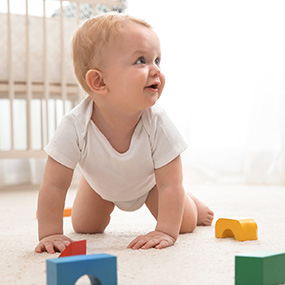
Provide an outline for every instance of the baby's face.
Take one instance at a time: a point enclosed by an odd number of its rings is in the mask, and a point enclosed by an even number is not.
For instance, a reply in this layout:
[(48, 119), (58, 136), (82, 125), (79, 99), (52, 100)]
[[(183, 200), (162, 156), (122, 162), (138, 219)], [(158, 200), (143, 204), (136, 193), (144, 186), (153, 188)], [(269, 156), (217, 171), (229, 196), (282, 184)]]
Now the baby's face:
[(164, 75), (161, 73), (160, 64), (161, 56), (160, 43), (158, 37), (152, 29), (133, 23), (131, 24), (125, 24), (121, 33), (111, 39), (103, 53), (103, 62), (101, 70), (103, 74), (104, 81), (110, 93), (110, 103), (118, 108), (122, 108), (127, 111), (141, 111), (149, 107), (154, 105), (160, 96), (164, 87), (165, 81)]

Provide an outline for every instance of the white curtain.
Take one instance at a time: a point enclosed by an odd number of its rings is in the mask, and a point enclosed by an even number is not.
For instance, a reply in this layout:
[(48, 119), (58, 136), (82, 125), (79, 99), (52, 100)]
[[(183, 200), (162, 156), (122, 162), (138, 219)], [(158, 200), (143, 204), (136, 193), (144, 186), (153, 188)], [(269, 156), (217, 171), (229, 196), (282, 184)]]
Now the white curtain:
[[(163, 94), (158, 104), (165, 108), (189, 144), (189, 148), (183, 156), (184, 167), (187, 171), (187, 179), (193, 183), (240, 183), (285, 184), (285, 16), (284, 18), (285, 2), (281, 0), (258, 1), (254, 0), (206, 0), (200, 1), (186, 0), (166, 1), (162, 0), (150, 1), (127, 0), (129, 14), (145, 19), (152, 25), (161, 39), (162, 49), (162, 68), (166, 76), (167, 83)], [(19, 173), (25, 174), (24, 166), (19, 166)], [(0, 173), (5, 173), (6, 165)]]
[(245, 0), (239, 1), (217, 0), (189, 1), (184, 0), (170, 1), (143, 1), (129, 0), (129, 13), (147, 20), (154, 28), (160, 37), (162, 46), (162, 68), (166, 76), (166, 87), (159, 104), (166, 109), (179, 128), (189, 144), (189, 148), (184, 157), (185, 168), (189, 168), (192, 183), (205, 182), (248, 183), (278, 184), (285, 183), (285, 62), (284, 58), (285, 44), (285, 1), (267, 1)]

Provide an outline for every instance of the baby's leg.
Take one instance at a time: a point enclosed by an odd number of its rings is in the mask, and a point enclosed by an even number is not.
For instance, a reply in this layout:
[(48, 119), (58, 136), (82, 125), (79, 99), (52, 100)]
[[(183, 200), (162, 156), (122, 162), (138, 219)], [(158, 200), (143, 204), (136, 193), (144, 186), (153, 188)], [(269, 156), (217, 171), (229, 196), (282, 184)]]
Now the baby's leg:
[(186, 194), (194, 201), (194, 202), (196, 206), (198, 214), (198, 218), (197, 225), (199, 226), (203, 225), (204, 226), (210, 226), (212, 223), (214, 216), (214, 214), (208, 206), (207, 206), (197, 198), (193, 195), (189, 193)]
[[(197, 225), (203, 225), (210, 226), (212, 222), (214, 216), (212, 211), (203, 203), (201, 201), (191, 194), (185, 194), (185, 199), (184, 210), (181, 227), (180, 233), (188, 233), (193, 231)], [(153, 216), (157, 219), (158, 213), (158, 192), (156, 186), (150, 191), (147, 199), (146, 204)]]
[(76, 196), (72, 210), (72, 222), (74, 230), (79, 233), (102, 233), (110, 222), (110, 215), (114, 208), (114, 204), (101, 198), (90, 186), (84, 177), (82, 176), (79, 184), (79, 188)]
[[(192, 199), (185, 194), (185, 199), (184, 210), (180, 231), (180, 233), (186, 233), (193, 232), (197, 225), (198, 213), (196, 205)], [(157, 220), (158, 214), (158, 191), (156, 185), (149, 193), (146, 203), (146, 205), (156, 220)]]

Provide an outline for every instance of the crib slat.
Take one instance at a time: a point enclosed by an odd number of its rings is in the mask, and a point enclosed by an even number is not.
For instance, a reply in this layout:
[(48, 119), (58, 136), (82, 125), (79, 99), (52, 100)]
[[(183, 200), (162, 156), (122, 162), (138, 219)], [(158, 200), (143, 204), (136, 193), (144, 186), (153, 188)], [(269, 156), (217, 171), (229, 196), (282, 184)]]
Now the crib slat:
[(32, 92), (31, 72), (30, 51), (30, 37), (29, 16), (29, 12), (28, 8), (29, 0), (26, 0), (26, 30), (25, 28), (26, 34), (26, 77), (27, 75), (26, 82), (27, 87), (26, 98), (26, 121), (27, 139), (26, 137), (27, 143), (27, 150), (31, 150), (32, 146), (31, 139), (32, 135), (31, 128), (31, 112)]
[(16, 150), (12, 151), (1, 151), (0, 154), (0, 159), (21, 158), (46, 158), (47, 156), (47, 155), (44, 151), (40, 150), (24, 150), (22, 151)]
[(64, 23), (63, 4), (63, 0), (60, 0), (60, 41), (61, 61), (61, 81), (62, 95), (61, 93), (63, 104), (63, 114), (67, 113), (66, 112), (66, 101), (67, 97), (66, 88), (66, 81), (65, 62), (65, 52), (64, 29)]
[(9, 80), (9, 92), (10, 112), (10, 132), (11, 148), (10, 148), (13, 152), (14, 148), (14, 118), (13, 103), (15, 95), (14, 86), (14, 80), (13, 73), (14, 75), (13, 68), (13, 60), (12, 39), (12, 32), (11, 19), (10, 4), (10, 0), (7, 0), (7, 9), (8, 7), (7, 16), (7, 30), (8, 58), (9, 77), (8, 82)]
[[(80, 9), (80, 2), (75, 1), (76, 7), (76, 21), (78, 27), (79, 25), (81, 20), (80, 16), (81, 18)], [(83, 99), (84, 98), (84, 94), (81, 88), (78, 88), (78, 99), (79, 101)], [(72, 101), (72, 108), (75, 107), (78, 102)], [(93, 15), (94, 13), (94, 5), (93, 7)]]
[[(50, 82), (49, 67), (49, 61), (48, 38), (49, 34), (48, 25), (47, 10), (48, 0), (43, 0), (43, 17), (42, 21), (43, 41), (43, 81), (39, 82), (33, 82), (33, 56), (32, 37), (30, 8), (31, 0), (24, 0), (26, 10), (21, 18), (25, 18), (25, 36), (25, 51), (25, 79), (20, 81), (14, 76), (15, 68), (15, 55), (14, 38), (15, 28), (13, 24), (14, 20), (11, 8), (14, 3), (10, 0), (6, 0), (7, 4), (7, 40), (8, 82), (1, 82), (0, 89), (7, 93), (0, 95), (1, 98), (7, 98), (8, 92), (9, 106), (10, 126), (9, 135), (10, 139), (9, 154), (12, 157), (17, 157), (17, 153), (20, 153), (17, 147), (17, 127), (18, 118), (15, 107), (18, 99), (24, 100), (26, 104), (26, 114), (24, 115), (26, 120), (26, 141), (25, 146), (27, 153), (31, 154), (34, 150), (32, 137), (34, 129), (33, 118), (32, 114), (33, 100), (38, 99), (41, 101), (41, 108), (40, 112), (41, 122), (40, 146), (42, 150), (44, 146), (49, 140), (51, 132), (57, 126), (61, 113), (61, 107), (64, 115), (70, 106), (74, 107), (80, 97), (79, 92), (80, 90), (76, 84), (67, 84), (66, 59), (67, 52), (66, 47), (67, 36), (65, 34), (66, 20), (64, 14), (64, 0), (57, 0), (60, 4), (60, 18), (55, 20), (59, 22), (60, 38), (59, 46), (61, 63), (60, 69), (61, 81)], [(76, 4), (77, 10), (77, 23), (80, 23), (80, 3), (85, 3), (85, 1), (78, 1), (70, 0)], [(55, 100), (54, 105), (50, 105), (51, 98)], [(54, 116), (55, 120), (53, 121), (52, 115), (51, 109), (54, 110)], [(57, 104), (59, 99), (62, 103), (62, 107)], [(89, 2), (93, 5), (96, 1), (93, 0)]]
[(54, 100), (54, 130), (56, 130), (58, 121), (57, 118), (57, 100)]
[[(49, 115), (48, 117), (49, 111), (49, 105), (48, 105), (50, 94), (49, 82), (48, 73), (49, 68), (48, 63), (48, 58), (47, 37), (47, 33), (46, 12), (46, 0), (43, 0), (43, 46), (44, 66), (44, 88), (45, 108), (45, 125), (44, 127), (43, 114), (43, 108), (41, 108), (41, 121), (42, 125), (41, 132), (41, 139), (42, 137), (41, 145), (43, 149), (45, 143), (44, 140), (44, 129), (45, 131), (46, 137), (46, 141), (49, 141)], [(43, 105), (43, 101), (41, 101), (41, 106)]]

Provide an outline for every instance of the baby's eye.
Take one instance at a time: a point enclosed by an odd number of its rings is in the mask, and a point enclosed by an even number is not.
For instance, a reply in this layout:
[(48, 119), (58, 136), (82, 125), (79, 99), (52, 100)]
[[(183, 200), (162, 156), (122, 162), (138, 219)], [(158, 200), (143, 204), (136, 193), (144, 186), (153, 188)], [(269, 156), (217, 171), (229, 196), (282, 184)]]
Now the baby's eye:
[(139, 57), (137, 61), (136, 60), (135, 64), (145, 64), (146, 62), (146, 61), (144, 57)]
[(156, 58), (155, 60), (155, 64), (159, 66), (161, 61), (160, 58)]

